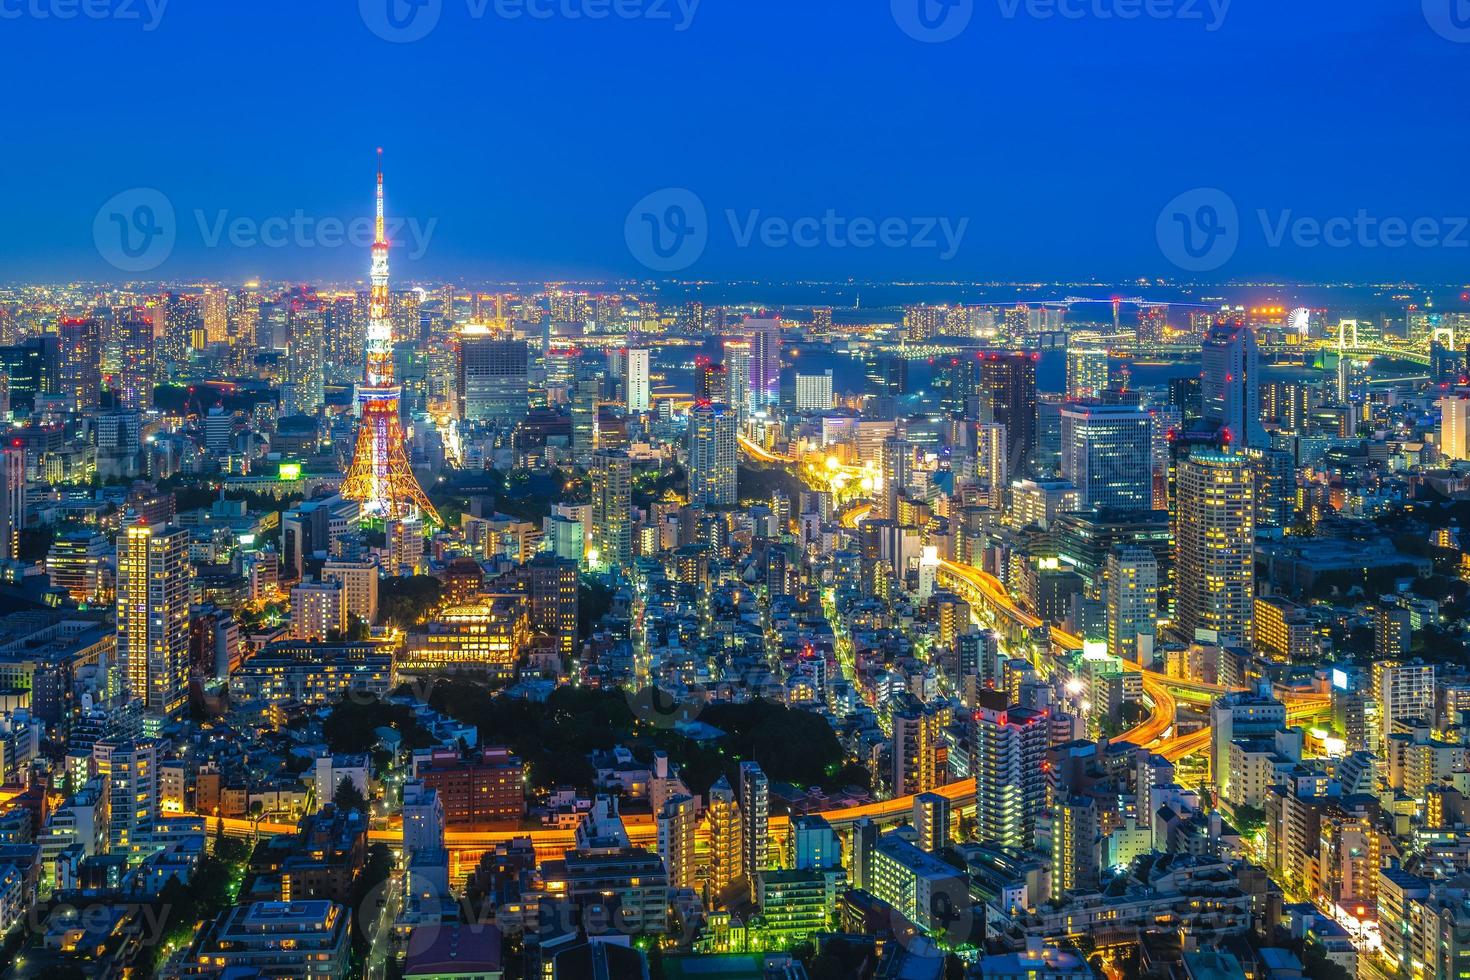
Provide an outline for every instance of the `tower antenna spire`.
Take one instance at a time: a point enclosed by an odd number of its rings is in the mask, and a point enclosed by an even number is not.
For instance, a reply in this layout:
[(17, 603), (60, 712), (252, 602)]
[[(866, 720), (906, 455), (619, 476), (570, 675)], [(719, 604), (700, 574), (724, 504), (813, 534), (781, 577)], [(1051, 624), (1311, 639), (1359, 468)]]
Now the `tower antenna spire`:
[(385, 244), (385, 215), (383, 169), (382, 159), (383, 151), (380, 146), (377, 150), (377, 171), (375, 244)]

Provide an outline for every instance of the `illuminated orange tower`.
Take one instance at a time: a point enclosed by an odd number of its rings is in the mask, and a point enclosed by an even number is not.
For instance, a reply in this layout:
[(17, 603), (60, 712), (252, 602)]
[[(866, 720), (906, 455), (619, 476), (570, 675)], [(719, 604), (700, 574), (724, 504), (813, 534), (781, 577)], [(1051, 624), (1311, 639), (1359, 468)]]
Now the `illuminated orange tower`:
[(434, 523), (443, 523), (412, 472), (404, 446), (405, 438), (400, 419), (401, 387), (394, 382), (392, 325), (390, 314), (388, 243), (385, 230), (382, 150), (378, 149), (378, 162), (375, 241), (372, 247), (371, 288), (365, 350), (365, 377), (359, 389), (360, 427), (353, 460), (340, 491), (343, 497), (361, 503), (363, 521), (400, 520), (419, 515)]

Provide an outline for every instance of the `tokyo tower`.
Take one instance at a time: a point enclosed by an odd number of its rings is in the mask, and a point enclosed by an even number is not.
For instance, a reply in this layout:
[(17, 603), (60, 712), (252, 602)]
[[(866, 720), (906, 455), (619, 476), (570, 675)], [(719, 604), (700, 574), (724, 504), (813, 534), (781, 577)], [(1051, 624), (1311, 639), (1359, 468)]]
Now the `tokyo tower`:
[(394, 382), (392, 322), (389, 311), (389, 244), (385, 231), (382, 150), (378, 149), (378, 162), (375, 239), (372, 249), (371, 284), (368, 327), (366, 332), (364, 382), (359, 386), (360, 426), (354, 457), (340, 491), (343, 497), (360, 503), (364, 522), (379, 520), (400, 520), (421, 514), (427, 521), (443, 524), (412, 471), (404, 446), (405, 439), (400, 419), (401, 387)]

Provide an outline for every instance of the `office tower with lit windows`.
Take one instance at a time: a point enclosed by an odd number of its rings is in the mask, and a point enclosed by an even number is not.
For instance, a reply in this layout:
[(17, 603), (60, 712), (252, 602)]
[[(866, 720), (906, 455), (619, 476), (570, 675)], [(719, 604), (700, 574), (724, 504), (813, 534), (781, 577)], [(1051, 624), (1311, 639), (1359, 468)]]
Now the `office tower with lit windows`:
[(865, 416), (879, 420), (888, 420), (896, 418), (900, 411), (902, 400), (908, 389), (908, 363), (902, 356), (880, 353), (870, 353), (864, 360), (865, 380)]
[[(723, 363), (728, 385), (728, 396), (724, 401), (736, 408), (739, 417), (743, 419), (750, 413), (753, 402), (750, 383), (754, 352), (752, 343), (748, 340), (726, 339), (723, 343)], [(722, 400), (711, 397), (711, 401)]]
[(1049, 719), (1045, 713), (1015, 706), (999, 707), (1005, 696), (990, 692), (974, 712), (974, 756), (972, 768), (976, 775), (976, 839), (1025, 850), (1035, 846), (1038, 817), (1046, 803), (1047, 779), (1044, 764), (1050, 737)]
[(625, 452), (614, 450), (600, 450), (592, 455), (590, 471), (591, 495), (591, 518), (589, 564), (595, 571), (623, 572), (632, 565), (631, 499), (632, 481), (631, 461)]
[(1069, 348), (1066, 354), (1066, 396), (1072, 400), (1084, 400), (1097, 398), (1110, 388), (1109, 358), (1107, 350), (1102, 348), (1077, 347)]
[(286, 380), (290, 388), (283, 392), (283, 413), (287, 415), (314, 415), (325, 402), (324, 351), (324, 315), (319, 305), (313, 304), (292, 310), (288, 318), (288, 344)]
[(769, 831), (769, 780), (758, 763), (753, 760), (739, 763), (740, 804), (744, 820), (744, 865), (749, 876), (768, 868)]
[(1153, 465), (1152, 416), (1137, 406), (1085, 403), (1067, 403), (1061, 409), (1061, 476), (1076, 487), (1083, 507), (1101, 510), (1149, 510), (1153, 504)]
[(128, 699), (140, 704), (146, 713), (158, 717), (177, 717), (187, 705), (191, 565), (189, 559), (189, 531), (171, 526), (155, 527), (139, 522), (124, 526), (117, 539), (117, 651)]
[(53, 587), (64, 589), (73, 600), (79, 603), (95, 604), (106, 600), (110, 593), (108, 586), (110, 577), (105, 568), (111, 556), (107, 538), (91, 531), (59, 533), (48, 552), (44, 564)]
[(1030, 466), (1037, 447), (1037, 420), (1036, 355), (1025, 353), (986, 353), (979, 362), (980, 370), (978, 387), (980, 421), (1006, 425), (1008, 467), (1013, 476), (1022, 475)]
[(1286, 528), (1291, 526), (1296, 504), (1296, 464), (1294, 454), (1286, 450), (1266, 448), (1252, 448), (1244, 451), (1251, 464), (1255, 484), (1256, 528)]
[(578, 381), (571, 397), (570, 413), (571, 421), (571, 451), (574, 460), (584, 464), (599, 446), (600, 383), (598, 379), (585, 378)]
[(833, 309), (826, 307), (819, 307), (812, 310), (812, 322), (811, 331), (814, 336), (821, 337), (831, 333), (833, 328)]
[(651, 387), (651, 351), (647, 349), (629, 349), (626, 353), (626, 366), (624, 372), (624, 382), (626, 394), (626, 405), (628, 413), (645, 413), (650, 411), (652, 406)]
[(1176, 548), (1175, 594), (1177, 630), (1181, 638), (1190, 643), (1202, 629), (1223, 638), (1248, 641), (1252, 635), (1253, 600), (1255, 575), (1254, 558), (1255, 511), (1254, 477), (1248, 459), (1242, 455), (1197, 449), (1177, 464), (1173, 522)]
[[(749, 390), (753, 410), (762, 410), (779, 402), (782, 343), (782, 325), (779, 318), (746, 318), (742, 330), (750, 339), (751, 354), (749, 364)], [(731, 367), (728, 356), (726, 360), (727, 367)]]
[(486, 327), (469, 323), (459, 332), (456, 359), (456, 390), (460, 405), (460, 416), (464, 421), (489, 422), (505, 429), (513, 427), (526, 417), (529, 406), (529, 351), (526, 341), (492, 335)]
[(18, 446), (7, 445), (0, 449), (0, 559), (18, 561), (20, 553), (20, 535), (25, 526), (26, 510), (25, 488), (26, 484), (26, 448)]
[(99, 406), (101, 374), (101, 341), (99, 321), (92, 317), (80, 318), (64, 318), (59, 325), (58, 359), (59, 389), (72, 412), (94, 412)]
[[(118, 327), (118, 377), (113, 385), (119, 408), (130, 408), (135, 411), (146, 411), (153, 406), (153, 381), (157, 368), (154, 363), (153, 342), (153, 322), (143, 314), (139, 313), (124, 317)], [(163, 316), (155, 311), (152, 316)]]
[(795, 376), (795, 408), (797, 412), (825, 412), (832, 408), (833, 400), (833, 373), (830, 368), (819, 373), (811, 374), (798, 372)]
[(696, 403), (690, 414), (688, 444), (688, 474), (690, 502), (697, 507), (727, 507), (737, 504), (737, 424), (735, 413), (729, 406), (722, 404)]
[(730, 376), (724, 365), (713, 361), (707, 356), (701, 355), (696, 358), (695, 364), (696, 368), (695, 393), (696, 400), (731, 404), (740, 407), (731, 397)]
[(1201, 392), (1203, 421), (1223, 430), (1225, 440), (1236, 447), (1266, 447), (1270, 443), (1261, 421), (1259, 352), (1254, 331), (1246, 326), (1221, 324), (1211, 329), (1202, 343), (1202, 371)]
[(1108, 556), (1106, 566), (1106, 606), (1108, 653), (1123, 660), (1144, 665), (1151, 663), (1159, 600), (1159, 565), (1154, 553), (1146, 547), (1118, 546)]
[(1442, 398), (1435, 403), (1442, 414), (1437, 435), (1437, 445), (1440, 453), (1449, 460), (1461, 461), (1470, 459), (1470, 397), (1463, 395), (1455, 395)]
[(899, 515), (899, 498), (906, 491), (912, 466), (913, 450), (908, 442), (899, 438), (887, 438), (882, 444), (879, 462), (882, 479), (882, 491), (875, 514), (879, 519), (893, 521), (897, 520)]
[(939, 395), (939, 405), (942, 410), (956, 416), (973, 417), (973, 412), (978, 366), (974, 358), (953, 356), (938, 360), (935, 366), (933, 384)]

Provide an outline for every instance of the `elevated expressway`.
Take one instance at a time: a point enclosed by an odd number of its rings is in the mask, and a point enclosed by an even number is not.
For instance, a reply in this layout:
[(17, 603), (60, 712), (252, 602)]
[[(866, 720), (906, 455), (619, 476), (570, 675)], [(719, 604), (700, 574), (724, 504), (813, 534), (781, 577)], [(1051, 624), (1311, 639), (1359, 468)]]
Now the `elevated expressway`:
[[(1173, 762), (1208, 749), (1211, 740), (1208, 726), (1188, 735), (1169, 735), (1174, 725), (1179, 700), (1210, 701), (1233, 690), (1217, 684), (1171, 677), (1123, 660), (1124, 669), (1141, 672), (1146, 700), (1150, 706), (1150, 716), (1117, 740), (1148, 747)], [(1021, 609), (996, 577), (969, 564), (941, 561), (938, 576), (940, 584), (965, 598), (974, 608), (986, 610), (997, 628), (1015, 645), (1036, 637), (1044, 629), (1053, 654), (1083, 649), (1083, 639), (1056, 627), (1048, 627), (1041, 619)], [(1328, 698), (1296, 697), (1287, 708), (1289, 721), (1299, 723), (1320, 718), (1329, 708)], [(872, 504), (851, 507), (840, 516), (841, 525), (852, 530), (871, 514)]]

